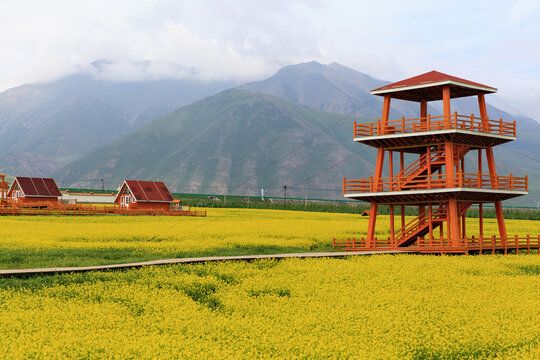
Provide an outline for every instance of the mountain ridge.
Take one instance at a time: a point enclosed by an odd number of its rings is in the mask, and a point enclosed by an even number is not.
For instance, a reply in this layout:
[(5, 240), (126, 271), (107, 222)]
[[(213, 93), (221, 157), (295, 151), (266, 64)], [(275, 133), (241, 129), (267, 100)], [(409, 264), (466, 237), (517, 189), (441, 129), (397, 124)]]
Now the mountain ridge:
[[(136, 82), (107, 82), (96, 79), (95, 75), (87, 73), (76, 73), (47, 83), (27, 84), (0, 92), (0, 134), (3, 140), (0, 144), (0, 153), (9, 153), (12, 160), (20, 155), (24, 166), (18, 166), (16, 161), (4, 161), (6, 157), (0, 157), (0, 171), (25, 175), (51, 175), (41, 169), (57, 169), (97, 148), (106, 144), (145, 123), (180, 107), (235, 85), (227, 82), (206, 82), (191, 80), (163, 80)], [(32, 159), (36, 160), (32, 166)]]
[[(320, 169), (352, 155), (356, 149), (353, 143), (343, 144), (339, 141), (344, 135), (344, 129), (333, 125), (339, 122), (352, 124), (353, 118), (346, 116), (319, 111), (268, 95), (254, 93), (239, 89), (230, 89), (187, 106), (151, 122), (132, 133), (97, 151), (57, 172), (55, 176), (67, 180), (91, 178), (97, 174), (84, 169), (106, 169), (98, 175), (109, 181), (122, 181), (121, 177), (140, 177), (165, 179), (173, 188), (181, 186), (196, 192), (209, 186), (224, 191), (227, 187), (234, 188), (240, 184), (252, 194), (258, 193), (258, 188), (273, 188), (296, 183)], [(341, 179), (334, 174), (327, 174), (311, 184), (316, 187), (322, 187)], [(155, 144), (144, 151), (134, 149), (135, 154), (128, 151), (131, 141)], [(118, 163), (129, 162), (128, 156), (136, 156), (139, 167), (119, 166)], [(368, 160), (360, 159), (366, 169), (374, 169)], [(374, 152), (366, 152), (366, 159), (374, 156)], [(191, 125), (196, 123), (200, 125), (197, 130)], [(83, 185), (84, 181), (72, 183), (76, 185)], [(175, 169), (169, 169), (173, 160)]]
[[(329, 190), (319, 197), (340, 198), (341, 177), (356, 178), (369, 177), (373, 173), (374, 150), (360, 146), (352, 141), (352, 122), (375, 121), (382, 111), (381, 97), (370, 95), (369, 90), (389, 83), (335, 63), (325, 65), (315, 62), (287, 66), (265, 80), (245, 84), (208, 97), (157, 118), (76, 160), (53, 174), (66, 183), (85, 187), (97, 179), (105, 178), (109, 182), (121, 182), (125, 177), (167, 180), (179, 192), (206, 192), (211, 189), (218, 193), (256, 194), (259, 187), (275, 188), (279, 197), (285, 185)], [(531, 119), (513, 116), (488, 104), (488, 113), (491, 118), (518, 119), (518, 140), (495, 149), (499, 173), (520, 175), (529, 172), (531, 193), (540, 193), (540, 163), (522, 161), (526, 155), (535, 159), (540, 152), (536, 139), (540, 136), (540, 125)], [(418, 117), (418, 104), (392, 101), (391, 118)], [(466, 114), (477, 113), (477, 104), (474, 99), (452, 99), (452, 108)], [(435, 102), (429, 108), (430, 114), (441, 115), (439, 104)]]

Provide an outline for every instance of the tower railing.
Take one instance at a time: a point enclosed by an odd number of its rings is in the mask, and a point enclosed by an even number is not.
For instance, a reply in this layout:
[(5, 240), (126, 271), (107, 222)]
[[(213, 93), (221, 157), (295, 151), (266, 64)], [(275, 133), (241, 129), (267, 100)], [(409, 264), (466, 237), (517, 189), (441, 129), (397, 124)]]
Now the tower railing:
[[(520, 236), (516, 235), (503, 238), (494, 236), (488, 237), (463, 237), (458, 239), (454, 239), (427, 237), (426, 238), (418, 237), (414, 246), (410, 249), (423, 253), (442, 253), (451, 252), (464, 253), (475, 252), (479, 254), (502, 252), (506, 254), (510, 252), (531, 254), (535, 249), (540, 256), (540, 235), (536, 236)], [(333, 248), (346, 251), (385, 250), (399, 250), (397, 238), (391, 239), (390, 237), (377, 239), (370, 241), (362, 237), (360, 238), (349, 238), (346, 240), (339, 240), (333, 239)]]
[(431, 131), (455, 129), (459, 129), (491, 134), (516, 137), (516, 122), (506, 122), (501, 119), (497, 120), (491, 119), (484, 119), (470, 115), (460, 115), (456, 112), (450, 116), (434, 116), (428, 115), (424, 117), (407, 119), (391, 120), (384, 124), (380, 119), (372, 123), (354, 123), (354, 138), (361, 137), (384, 135), (413, 133)]
[(523, 191), (528, 191), (528, 176), (520, 177), (516, 177), (511, 174), (508, 176), (491, 176), (486, 174), (457, 172), (450, 176), (446, 174), (435, 174), (420, 176), (416, 178), (412, 178), (403, 176), (398, 176), (391, 178), (382, 178), (376, 179), (372, 177), (364, 179), (348, 179), (343, 178), (343, 194), (352, 193), (385, 192), (415, 190), (429, 190), (434, 189), (457, 188), (487, 189), (498, 190)]

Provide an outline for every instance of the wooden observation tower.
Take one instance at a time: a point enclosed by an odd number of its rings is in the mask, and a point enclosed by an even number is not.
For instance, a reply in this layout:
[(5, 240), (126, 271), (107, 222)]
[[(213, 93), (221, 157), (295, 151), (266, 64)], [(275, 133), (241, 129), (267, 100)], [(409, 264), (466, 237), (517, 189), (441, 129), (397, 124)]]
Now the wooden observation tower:
[[(409, 248), (422, 252), (459, 253), (512, 250), (538, 248), (540, 238), (520, 238), (507, 236), (501, 201), (527, 194), (528, 186), (528, 176), (518, 177), (511, 174), (503, 176), (497, 175), (493, 151), (493, 147), (516, 139), (516, 122), (489, 119), (484, 95), (497, 92), (495, 88), (452, 76), (433, 71), (373, 90), (371, 94), (384, 97), (382, 116), (376, 123), (354, 123), (354, 141), (377, 148), (376, 173), (368, 179), (352, 180), (343, 179), (343, 193), (346, 198), (370, 202), (369, 223), (366, 238), (343, 241), (334, 241), (334, 247), (349, 250), (398, 249)], [(389, 120), (391, 99), (399, 99), (419, 103), (419, 118)], [(478, 97), (479, 117), (452, 112), (451, 99), (470, 96)], [(390, 237), (386, 239), (376, 239), (375, 230), (379, 205), (388, 205), (390, 209)], [(483, 226), (483, 213), (485, 203), (494, 205), (498, 227), (498, 234), (485, 236)], [(465, 213), (472, 206), (477, 207), (479, 215), (478, 234), (471, 236), (467, 233)], [(428, 101), (443, 101), (443, 116), (428, 115)], [(412, 221), (405, 221), (405, 206), (414, 208), (417, 215)], [(396, 221), (397, 211), (401, 216)]]

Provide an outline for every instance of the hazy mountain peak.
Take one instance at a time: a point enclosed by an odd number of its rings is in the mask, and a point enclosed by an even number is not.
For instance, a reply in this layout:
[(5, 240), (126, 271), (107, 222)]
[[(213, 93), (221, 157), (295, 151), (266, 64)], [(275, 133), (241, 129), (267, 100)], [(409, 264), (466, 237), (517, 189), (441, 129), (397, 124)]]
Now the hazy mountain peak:
[[(277, 184), (294, 184), (316, 171), (352, 154), (355, 143), (339, 141), (348, 134), (352, 118), (320, 111), (264, 94), (238, 89), (230, 89), (182, 108), (153, 121), (133, 132), (67, 166), (54, 175), (59, 179), (73, 179), (76, 186), (84, 186), (86, 180), (91, 180), (98, 176), (110, 183), (115, 183), (126, 177), (152, 179), (158, 177), (166, 180), (173, 191), (216, 189), (242, 184), (255, 187), (271, 187)], [(328, 173), (312, 182), (321, 187), (335, 183), (335, 175)], [(304, 148), (289, 153), (316, 133), (318, 138)], [(344, 126), (328, 128), (331, 124), (341, 124)], [(345, 164), (338, 169), (347, 170)]]
[(199, 74), (198, 70), (194, 67), (187, 67), (172, 62), (144, 60), (145, 61), (126, 61), (116, 62), (106, 59), (100, 59), (91, 63), (84, 71), (92, 74), (95, 78), (103, 81), (118, 82), (127, 82), (156, 81), (166, 79), (189, 79), (194, 80), (198, 78)]
[[(378, 98), (374, 100), (369, 91), (384, 85), (388, 83), (334, 62), (328, 65), (314, 61), (285, 67), (266, 80), (248, 83), (240, 87), (244, 89), (256, 92), (260, 92), (279, 97), (321, 110), (348, 115), (378, 117), (382, 110), (382, 104)], [(393, 115), (400, 116), (411, 113), (413, 110), (410, 104), (400, 104), (396, 102), (393, 107)]]
[[(229, 82), (208, 82), (171, 79), (164, 72), (162, 81), (155, 77), (156, 64), (152, 62), (140, 62), (131, 64), (139, 73), (141, 81), (132, 81), (137, 77), (129, 76), (130, 81), (120, 81), (120, 74), (114, 78), (119, 81), (105, 80), (117, 64), (108, 60), (100, 59), (89, 65), (89, 69), (65, 76), (56, 80), (37, 84), (26, 84), (0, 93), (0, 134), (3, 140), (0, 144), (0, 153), (13, 153), (8, 157), (0, 155), (0, 169), (7, 169), (15, 174), (19, 172), (31, 175), (51, 175), (46, 173), (97, 148), (106, 144), (147, 122), (186, 105), (235, 85)], [(51, 166), (42, 166), (45, 162)], [(35, 174), (29, 173), (34, 168)]]

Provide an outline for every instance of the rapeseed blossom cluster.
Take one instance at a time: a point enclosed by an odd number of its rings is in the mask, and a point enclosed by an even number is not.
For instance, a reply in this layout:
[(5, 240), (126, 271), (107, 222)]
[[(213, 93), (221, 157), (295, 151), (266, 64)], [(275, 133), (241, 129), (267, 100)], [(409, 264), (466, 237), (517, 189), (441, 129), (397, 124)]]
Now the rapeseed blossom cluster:
[(0, 241), (0, 268), (21, 268), (96, 265), (179, 257), (291, 252), (322, 250), (331, 250), (333, 237), (344, 237), (361, 231), (364, 220), (358, 220), (358, 215), (299, 212), (272, 210), (232, 209), (208, 209), (208, 217), (120, 216), (113, 215), (84, 217), (40, 216), (0, 217), (1, 236)]
[[(96, 216), (86, 217), (40, 216), (0, 217), (1, 236), (0, 241), (0, 268), (22, 268), (97, 265), (179, 257), (298, 252), (331, 250), (332, 238), (342, 239), (365, 236), (368, 218), (352, 214), (320, 213), (293, 211), (243, 209), (208, 209), (208, 218), (190, 217), (142, 216)], [(540, 233), (540, 222), (525, 220), (507, 220), (508, 233), (522, 236)], [(389, 225), (388, 216), (380, 215), (377, 222), (376, 235), (383, 238), (389, 236)], [(498, 230), (495, 219), (485, 219), (485, 235), (497, 234)], [(478, 219), (468, 219), (468, 234), (478, 234)]]
[(149, 359), (158, 358), (344, 358), (377, 359), (540, 359), (540, 255), (500, 256), (455, 256), (385, 255), (335, 259), (296, 259), (167, 266), (117, 272), (102, 272), (0, 280), (0, 358), (75, 358)]

